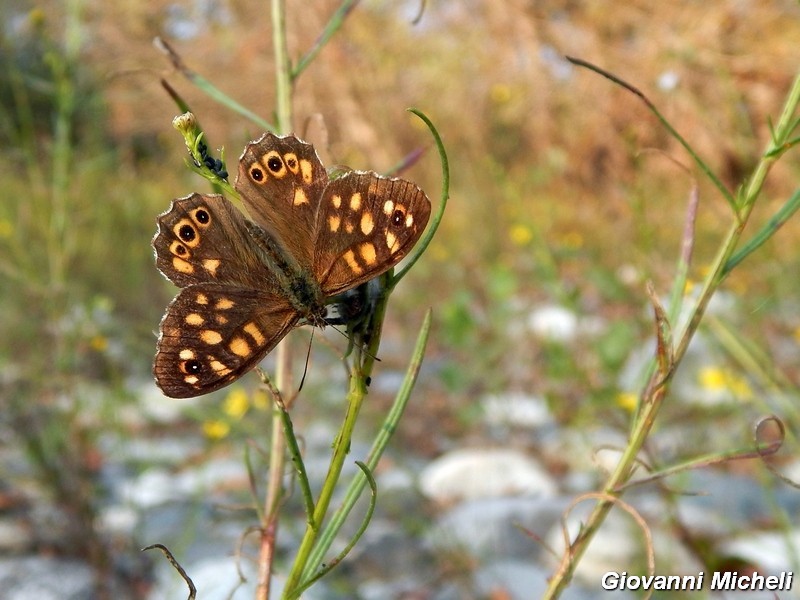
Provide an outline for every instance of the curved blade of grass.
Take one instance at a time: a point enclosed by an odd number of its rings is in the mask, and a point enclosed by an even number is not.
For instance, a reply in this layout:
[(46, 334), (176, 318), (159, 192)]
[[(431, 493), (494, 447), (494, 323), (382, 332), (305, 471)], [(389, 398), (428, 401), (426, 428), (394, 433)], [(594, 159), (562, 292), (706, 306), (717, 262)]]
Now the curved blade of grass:
[[(419, 332), (413, 353), (402, 384), (373, 444), (365, 462), (368, 469), (374, 471), (390, 440), (395, 431), (407, 405), (418, 376), (424, 355), (429, 335), (433, 312), (428, 308)], [(336, 535), (341, 529), (346, 519), (368, 482), (364, 475), (357, 474), (348, 487), (341, 505), (321, 532), (318, 542), (310, 556), (303, 574), (303, 579), (314, 576), (317, 566), (321, 564)]]
[(178, 53), (162, 37), (156, 37), (153, 44), (165, 54), (176, 69), (187, 79), (207, 95), (225, 107), (249, 119), (265, 130), (274, 131), (274, 126), (252, 111), (248, 109), (223, 92), (202, 76), (187, 67)]
[(311, 528), (316, 529), (317, 525), (314, 521), (314, 501), (307, 473), (300, 448), (293, 428), (293, 424), (288, 411), (279, 392), (268, 379), (262, 377), (262, 380), (266, 380), (268, 387), (273, 395), (273, 399), (279, 411), (284, 430), (285, 437), (292, 463), (297, 473), (297, 477), (300, 487), (305, 509), (308, 524)]
[(644, 93), (634, 86), (614, 75), (588, 62), (578, 58), (567, 56), (565, 58), (571, 63), (588, 69), (604, 77), (626, 89), (641, 99), (649, 109), (668, 131), (684, 148), (695, 163), (717, 188), (726, 200), (736, 215), (739, 210), (734, 196), (688, 143), (666, 119)]
[(315, 58), (330, 39), (342, 26), (345, 20), (356, 6), (360, 0), (344, 0), (331, 17), (322, 32), (312, 46), (298, 61), (291, 73), (291, 79), (296, 80), (299, 76)]
[(652, 473), (647, 476), (626, 482), (615, 490), (619, 492), (656, 481), (685, 471), (702, 469), (719, 464), (727, 463), (732, 461), (758, 458), (762, 460), (767, 457), (776, 454), (782, 447), (785, 441), (782, 422), (774, 417), (770, 417), (780, 424), (781, 430), (781, 437), (777, 440), (763, 443), (756, 439), (755, 445), (716, 453), (710, 453), (690, 459)]
[(398, 271), (389, 284), (389, 288), (394, 288), (413, 266), (425, 251), (430, 243), (440, 224), (449, 198), (449, 186), (450, 178), (449, 163), (442, 139), (432, 121), (422, 112), (415, 108), (406, 109), (421, 119), (429, 129), (435, 141), (439, 153), (442, 170), (442, 184), (440, 201), (438, 209), (434, 215), (430, 225), (413, 252), (407, 260), (403, 268)]
[(301, 593), (307, 589), (341, 563), (343, 559), (347, 556), (366, 530), (374, 513), (376, 505), (377, 489), (377, 485), (373, 476), (369, 468), (361, 461), (356, 461), (356, 465), (360, 468), (364, 476), (368, 481), (371, 491), (369, 504), (365, 515), (359, 528), (345, 547), (335, 558), (326, 564), (307, 582), (300, 586), (293, 597), (299, 597)]
[(142, 548), (142, 551), (156, 549), (160, 550), (185, 582), (189, 590), (188, 600), (194, 600), (196, 597), (196, 589), (195, 585), (184, 569), (177, 561), (169, 549), (162, 544), (158, 543), (159, 544), (153, 544)]
[(750, 254), (756, 250), (768, 240), (787, 220), (793, 216), (800, 206), (800, 189), (798, 189), (764, 226), (747, 242), (731, 256), (722, 269), (721, 276), (724, 277), (729, 273)]

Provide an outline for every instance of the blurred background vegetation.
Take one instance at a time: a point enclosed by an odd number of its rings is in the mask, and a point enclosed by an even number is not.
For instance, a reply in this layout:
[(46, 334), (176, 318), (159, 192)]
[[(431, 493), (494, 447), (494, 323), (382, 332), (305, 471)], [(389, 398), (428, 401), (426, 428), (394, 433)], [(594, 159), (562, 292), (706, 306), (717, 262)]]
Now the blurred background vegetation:
[[(580, 428), (603, 422), (625, 427), (627, 411), (619, 371), (652, 332), (643, 283), (650, 278), (664, 294), (674, 275), (687, 201), (695, 183), (701, 198), (695, 259), (689, 278), (700, 276), (728, 222), (729, 208), (637, 98), (563, 59), (570, 54), (600, 65), (641, 88), (732, 189), (739, 184), (765, 145), (773, 119), (799, 66), (800, 8), (794, 0), (763, 3), (632, 2), (615, 4), (550, 1), (428, 0), (418, 21), (419, 2), (363, 1), (299, 81), (295, 99), (295, 132), (304, 137), (310, 119), (323, 162), (385, 172), (412, 150), (431, 147), (428, 133), (405, 109), (414, 105), (430, 116), (443, 136), (452, 164), (452, 200), (434, 245), (397, 292), (386, 324), (387, 364), (401, 364), (408, 348), (425, 307), (433, 305), (435, 324), (423, 378), (397, 442), (431, 457), (455, 439), (487, 439), (475, 400), (493, 392), (524, 391), (544, 396), (564, 426)], [(267, 4), (252, 0), (205, 0), (130, 2), (0, 0), (0, 176), (4, 185), (0, 207), (0, 383), (2, 443), (21, 448), (37, 467), (32, 474), (75, 519), (75, 532), (90, 531), (100, 487), (90, 476), (102, 463), (102, 438), (110, 429), (131, 438), (152, 425), (137, 418), (143, 397), (155, 394), (149, 375), (158, 321), (174, 290), (155, 270), (150, 244), (156, 217), (175, 198), (206, 187), (186, 168), (183, 141), (169, 124), (177, 109), (160, 84), (164, 77), (192, 104), (213, 148), (224, 147), (230, 170), (245, 143), (261, 133), (252, 123), (221, 108), (179, 75), (152, 43), (156, 35), (170, 41), (189, 66), (256, 113), (271, 118), (273, 73)], [(729, 326), (764, 372), (750, 373), (729, 346), (718, 368), (757, 380), (745, 395), (755, 396), (766, 380), (791, 387), (798, 379), (800, 223), (793, 221), (735, 272), (724, 287), (740, 305)], [(534, 306), (565, 306), (586, 323), (600, 318), (607, 326), (571, 345), (537, 339), (528, 322)], [(289, 44), (295, 55), (312, 44), (338, 2), (287, 0)], [(800, 166), (791, 156), (776, 167), (754, 219), (753, 230), (771, 216), (796, 187)], [(437, 199), (439, 162), (428, 152), (406, 174)], [(665, 414), (702, 431), (727, 416), (681, 408)], [(98, 553), (103, 540), (77, 535), (79, 553)], [(14, 498), (14, 473), (0, 473), (3, 490)], [(386, 406), (378, 389), (372, 410)]]

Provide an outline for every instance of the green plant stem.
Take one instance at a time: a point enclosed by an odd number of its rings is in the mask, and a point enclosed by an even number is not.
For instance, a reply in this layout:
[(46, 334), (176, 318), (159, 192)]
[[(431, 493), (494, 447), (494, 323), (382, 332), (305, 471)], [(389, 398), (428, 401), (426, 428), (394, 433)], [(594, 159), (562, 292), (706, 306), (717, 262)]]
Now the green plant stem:
[[(267, 485), (261, 530), (256, 600), (268, 600), (270, 593), (271, 573), (274, 560), (274, 551), (278, 527), (278, 508), (284, 495), (283, 476), (287, 449), (280, 408), (275, 407), (272, 414), (270, 444), (270, 455)], [(282, 342), (277, 349), (277, 364), (275, 384), (279, 390), (287, 389), (290, 384), (290, 363), (287, 344)]]
[(320, 530), (319, 525), (323, 522), (342, 470), (346, 458), (350, 448), (350, 442), (360, 410), (367, 393), (366, 387), (359, 368), (354, 370), (350, 378), (350, 385), (347, 397), (347, 410), (343, 424), (334, 441), (334, 449), (329, 468), (317, 501), (311, 522), (307, 527), (296, 556), (292, 569), (289, 574), (285, 586), (284, 597), (288, 599), (296, 598), (301, 584), (301, 577)]
[[(286, 464), (287, 447), (281, 412), (276, 406), (272, 413), (270, 455), (270, 460), (264, 513), (266, 521), (262, 523), (260, 551), (258, 565), (258, 583), (256, 596), (257, 600), (268, 600), (278, 525), (278, 507), (283, 496), (283, 476)], [(291, 127), (291, 91), (290, 68), (286, 43), (285, 16), (285, 0), (271, 0), (271, 13), (274, 51), (276, 63), (276, 126), (279, 134), (287, 133)], [(291, 385), (291, 355), (287, 340), (283, 340), (276, 349), (276, 371), (275, 384), (282, 397), (289, 398), (288, 391)]]
[(273, 47), (276, 69), (276, 125), (278, 134), (286, 134), (291, 132), (292, 126), (291, 106), (292, 88), (292, 78), (290, 61), (288, 53), (285, 22), (285, 0), (271, 0), (271, 10), (273, 37)]
[[(52, 156), (52, 178), (50, 212), (50, 231), (47, 237), (48, 243), (49, 283), (56, 292), (52, 296), (57, 302), (65, 288), (69, 258), (74, 250), (75, 241), (69, 226), (69, 183), (73, 160), (72, 144), (73, 118), (77, 100), (72, 68), (79, 63), (79, 57), (82, 38), (81, 21), (82, 0), (70, 0), (67, 4), (67, 15), (63, 49), (51, 48), (47, 57), (56, 87), (56, 112), (54, 126)], [(57, 313), (61, 309), (56, 306), (53, 310)]]
[[(370, 472), (374, 471), (390, 440), (395, 431), (409, 400), (421, 366), (431, 326), (431, 309), (426, 314), (419, 332), (413, 353), (402, 384), (374, 442), (365, 462)], [(369, 482), (365, 473), (357, 473), (348, 487), (341, 505), (320, 535), (318, 542), (309, 558), (307, 566), (303, 574), (303, 580), (314, 576), (314, 569), (323, 562), (324, 555), (329, 549), (336, 535), (341, 529), (350, 512), (363, 492)]]
[[(772, 139), (736, 202), (734, 220), (719, 249), (686, 325), (675, 338), (679, 340), (673, 352), (673, 361), (668, 372), (660, 371), (654, 363), (650, 365), (651, 375), (641, 395), (640, 410), (627, 446), (616, 468), (604, 485), (603, 491), (611, 497), (620, 497), (620, 489), (630, 478), (636, 467), (636, 459), (653, 425), (668, 390), (674, 372), (687, 350), (690, 342), (697, 330), (712, 296), (726, 275), (725, 267), (736, 248), (753, 207), (771, 167), (780, 154), (779, 150), (785, 146), (797, 122), (794, 116), (800, 103), (800, 74), (794, 81)], [(566, 587), (571, 579), (575, 566), (580, 560), (594, 535), (613, 506), (610, 500), (598, 502), (576, 538), (565, 551), (559, 568), (550, 581), (544, 599), (557, 598)], [(717, 182), (716, 177), (711, 177), (712, 181)], [(700, 160), (692, 151), (691, 155)]]

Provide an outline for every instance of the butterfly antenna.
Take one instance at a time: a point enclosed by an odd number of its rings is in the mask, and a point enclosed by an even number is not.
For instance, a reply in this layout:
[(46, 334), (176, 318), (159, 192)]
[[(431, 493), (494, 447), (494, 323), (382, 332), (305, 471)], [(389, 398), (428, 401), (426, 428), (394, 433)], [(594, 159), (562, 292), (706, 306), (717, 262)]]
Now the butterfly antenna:
[[(354, 337), (343, 331), (334, 325), (329, 325), (332, 329), (336, 331), (348, 340), (348, 349), (344, 355), (344, 359), (349, 355), (356, 343)], [(381, 362), (381, 359), (375, 355), (371, 354), (367, 349), (367, 344), (361, 344), (361, 351), (374, 361)]]
[(314, 333), (314, 328), (311, 328), (311, 335), (308, 346), (307, 350), (307, 354), (304, 366), (304, 370), (297, 392), (298, 393), (302, 390), (306, 376), (308, 371), (308, 367), (310, 360), (311, 346), (312, 348)]

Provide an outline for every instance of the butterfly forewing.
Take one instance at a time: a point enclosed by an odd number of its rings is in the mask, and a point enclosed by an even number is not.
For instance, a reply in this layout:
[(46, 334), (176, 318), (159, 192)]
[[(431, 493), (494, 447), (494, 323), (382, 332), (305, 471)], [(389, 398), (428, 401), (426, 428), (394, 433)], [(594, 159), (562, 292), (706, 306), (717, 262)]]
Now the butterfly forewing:
[(350, 172), (330, 182), (325, 190), (320, 204), (317, 227), (318, 231), (315, 245), (314, 268), (315, 276), (326, 296), (336, 295), (384, 273), (405, 257), (422, 234), (430, 217), (431, 205), (426, 195), (416, 185), (404, 180), (382, 177), (370, 172)]
[(251, 369), (278, 343), (295, 324), (298, 318), (297, 312), (282, 297), (259, 291), (227, 285), (198, 284), (183, 288), (169, 306), (161, 323), (156, 357), (153, 368), (156, 382), (166, 395), (177, 398), (195, 396), (216, 390), (232, 382)]
[(312, 259), (316, 217), (321, 195), (328, 181), (328, 176), (314, 148), (292, 136), (283, 137), (268, 133), (258, 140), (249, 144), (241, 156), (236, 186), (251, 218), (260, 226), (278, 238), (290, 257), (300, 268), (310, 269)]
[(261, 250), (252, 241), (254, 228), (228, 200), (218, 195), (203, 195), (195, 193), (187, 197), (174, 200), (169, 210), (157, 217), (158, 229), (152, 243), (155, 250), (157, 267), (167, 278), (180, 287), (203, 282), (236, 284), (255, 289), (276, 290), (277, 286), (274, 275), (265, 263)]

